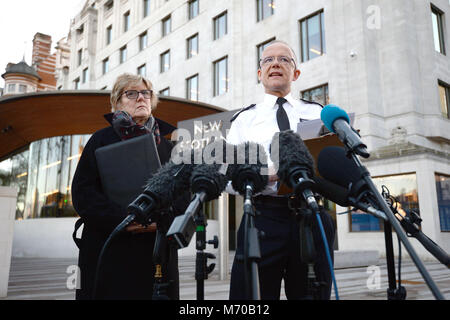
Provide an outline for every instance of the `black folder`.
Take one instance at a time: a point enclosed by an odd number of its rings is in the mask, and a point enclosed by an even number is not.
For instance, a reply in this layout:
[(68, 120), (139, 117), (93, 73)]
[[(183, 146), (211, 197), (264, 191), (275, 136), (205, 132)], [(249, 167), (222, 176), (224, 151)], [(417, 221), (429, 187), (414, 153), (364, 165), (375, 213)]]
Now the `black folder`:
[(161, 166), (154, 138), (150, 133), (99, 148), (95, 152), (96, 159), (103, 189), (108, 198), (121, 206), (125, 208), (141, 194), (148, 180)]

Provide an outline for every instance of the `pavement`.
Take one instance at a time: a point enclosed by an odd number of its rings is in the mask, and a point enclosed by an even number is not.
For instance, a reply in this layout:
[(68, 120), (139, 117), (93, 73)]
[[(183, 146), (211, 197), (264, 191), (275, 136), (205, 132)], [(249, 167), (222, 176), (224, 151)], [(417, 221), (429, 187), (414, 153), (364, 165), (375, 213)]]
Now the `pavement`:
[[(75, 283), (74, 271), (77, 263), (76, 259), (13, 258), (12, 258), (11, 264), (7, 297), (0, 300), (75, 300)], [(339, 300), (387, 300), (388, 279), (385, 260), (379, 259), (378, 263), (370, 266), (346, 268), (336, 268), (335, 273)], [(435, 300), (434, 296), (413, 262), (404, 258), (401, 265), (401, 281), (407, 292), (406, 300)], [(179, 258), (180, 278), (180, 300), (196, 300), (197, 284), (194, 277), (195, 269), (195, 257), (185, 256)], [(450, 299), (450, 269), (437, 261), (423, 261), (427, 271), (446, 300)], [(209, 276), (204, 285), (205, 295), (205, 300), (228, 300), (229, 280), (220, 280), (218, 270), (214, 270)], [(280, 300), (286, 300), (283, 287), (280, 296)], [(336, 300), (335, 292), (333, 287), (331, 300)], [(234, 252), (230, 252), (230, 260), (232, 264)]]

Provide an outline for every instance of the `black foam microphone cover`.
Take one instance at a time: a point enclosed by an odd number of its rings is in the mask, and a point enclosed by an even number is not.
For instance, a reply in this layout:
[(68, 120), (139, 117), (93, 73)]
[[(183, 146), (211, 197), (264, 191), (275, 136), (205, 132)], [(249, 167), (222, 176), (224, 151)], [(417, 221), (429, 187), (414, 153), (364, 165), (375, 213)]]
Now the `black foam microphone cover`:
[(263, 169), (267, 170), (267, 155), (262, 145), (252, 142), (246, 142), (237, 146), (236, 145), (234, 159), (236, 164), (232, 166), (232, 172), (231, 177), (233, 189), (243, 195), (245, 194), (245, 190), (247, 183), (251, 183), (253, 189), (253, 193), (258, 193), (264, 190), (268, 183), (268, 175)]
[(292, 182), (298, 179), (298, 172), (301, 171), (307, 172), (309, 176), (313, 176), (314, 172), (314, 160), (308, 149), (299, 135), (291, 130), (279, 132), (273, 136), (271, 144), (271, 152), (270, 156), (277, 170), (277, 174), (281, 181), (282, 181), (292, 188), (293, 187)]
[(315, 175), (312, 179), (314, 182), (313, 190), (325, 198), (343, 207), (347, 207), (351, 205), (348, 199), (348, 193), (347, 189), (335, 184)]
[(195, 167), (192, 172), (190, 181), (191, 191), (194, 193), (205, 192), (206, 196), (205, 201), (210, 201), (218, 198), (223, 191), (226, 187), (228, 180), (226, 179), (226, 175), (220, 172), (222, 165), (220, 164), (203, 164)]
[(344, 188), (348, 188), (351, 183), (355, 183), (361, 179), (361, 175), (360, 170), (355, 163), (351, 159), (347, 157), (347, 151), (342, 147), (334, 146), (330, 146), (323, 149), (319, 154), (317, 163), (318, 171), (322, 177)]

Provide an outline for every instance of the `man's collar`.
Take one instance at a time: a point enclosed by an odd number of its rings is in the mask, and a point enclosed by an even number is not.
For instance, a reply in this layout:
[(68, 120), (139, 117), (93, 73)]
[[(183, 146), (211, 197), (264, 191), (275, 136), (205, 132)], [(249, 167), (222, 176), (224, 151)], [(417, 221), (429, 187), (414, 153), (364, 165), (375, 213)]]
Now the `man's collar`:
[[(269, 94), (266, 93), (264, 97), (264, 104), (271, 106), (272, 106), (275, 108), (277, 108), (276, 103), (276, 99), (277, 101), (278, 97), (273, 95)], [(294, 104), (295, 99), (293, 98), (291, 92), (284, 97), (292, 107)]]

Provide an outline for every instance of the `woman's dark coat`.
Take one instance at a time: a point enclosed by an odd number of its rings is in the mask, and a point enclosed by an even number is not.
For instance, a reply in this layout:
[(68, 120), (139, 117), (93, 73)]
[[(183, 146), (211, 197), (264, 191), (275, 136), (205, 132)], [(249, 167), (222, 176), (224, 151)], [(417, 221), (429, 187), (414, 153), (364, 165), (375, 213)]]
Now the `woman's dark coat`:
[[(107, 238), (114, 229), (127, 215), (126, 210), (108, 199), (103, 192), (96, 161), (95, 152), (97, 148), (122, 141), (111, 126), (95, 132), (86, 144), (75, 172), (72, 184), (72, 198), (74, 207), (84, 223), (79, 254), (79, 264), (81, 275), (81, 288), (76, 291), (76, 299), (92, 299), (93, 289), (98, 258), (101, 250)], [(151, 299), (153, 291), (153, 278), (155, 270), (152, 260), (153, 250), (155, 239), (155, 232), (149, 232), (137, 234), (123, 232), (112, 241), (104, 255), (95, 299)], [(161, 163), (163, 164), (169, 161), (173, 144), (162, 136), (172, 132), (175, 128), (157, 118), (161, 134), (161, 141), (157, 148)], [(178, 260), (176, 250), (171, 250), (169, 267), (169, 271), (162, 269), (174, 281), (169, 292), (171, 299), (179, 299), (178, 270)], [(112, 114), (108, 114), (104, 117), (111, 123)]]

